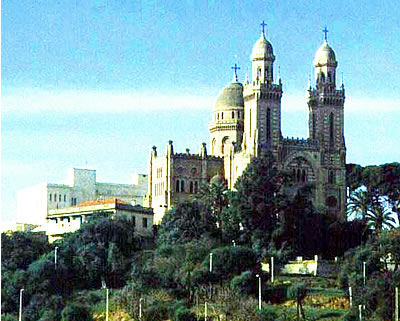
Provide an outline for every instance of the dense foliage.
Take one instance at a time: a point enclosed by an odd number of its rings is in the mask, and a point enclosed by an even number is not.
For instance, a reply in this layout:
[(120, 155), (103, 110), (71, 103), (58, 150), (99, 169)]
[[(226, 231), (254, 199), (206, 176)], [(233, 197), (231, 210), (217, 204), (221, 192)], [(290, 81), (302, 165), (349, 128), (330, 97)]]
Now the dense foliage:
[[(325, 213), (324, 208), (316, 209), (311, 202), (314, 185), (305, 185), (297, 190), (292, 187), (290, 175), (275, 169), (272, 154), (265, 154), (253, 160), (237, 182), (233, 191), (228, 191), (222, 177), (213, 178), (208, 185), (202, 186), (201, 191), (195, 200), (178, 204), (164, 216), (155, 239), (145, 241), (134, 234), (134, 223), (126, 219), (103, 219), (84, 224), (81, 229), (50, 245), (43, 235), (19, 232), (2, 235), (2, 320), (15, 320), (18, 310), (20, 289), (24, 288), (23, 305), (23, 320), (81, 320), (105, 320), (105, 290), (101, 288), (103, 282), (110, 290), (110, 309), (113, 320), (138, 320), (141, 312), (141, 321), (154, 320), (196, 320), (205, 318), (205, 302), (211, 319), (260, 321), (267, 320), (356, 320), (357, 305), (366, 305), (365, 315), (372, 320), (391, 320), (393, 311), (394, 285), (400, 283), (400, 237), (398, 228), (394, 228), (390, 210), (398, 212), (400, 172), (398, 163), (365, 168), (355, 165), (348, 165), (347, 180), (352, 191), (348, 205), (352, 221), (338, 221)], [(277, 272), (289, 259), (298, 256), (312, 257), (316, 254), (328, 259), (343, 257), (338, 279), (282, 276)], [(262, 271), (261, 263), (269, 262), (271, 256), (275, 259), (277, 280), (272, 284), (269, 272)], [(348, 310), (347, 290), (350, 285), (353, 290), (353, 308)], [(262, 282), (263, 309), (257, 310), (260, 278)], [(315, 306), (325, 292), (326, 306), (321, 310)], [(362, 276), (363, 261), (367, 270), (365, 285)], [(55, 264), (55, 247), (57, 247), (57, 264)]]

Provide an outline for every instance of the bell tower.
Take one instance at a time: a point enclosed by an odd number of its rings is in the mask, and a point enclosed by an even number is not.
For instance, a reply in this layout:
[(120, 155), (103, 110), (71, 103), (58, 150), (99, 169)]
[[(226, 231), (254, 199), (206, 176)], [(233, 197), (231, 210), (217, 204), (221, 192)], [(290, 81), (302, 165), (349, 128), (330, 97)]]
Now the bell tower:
[(279, 144), (281, 137), (281, 108), (282, 86), (280, 78), (278, 84), (274, 84), (273, 69), (273, 64), (275, 60), (271, 43), (265, 37), (265, 25), (264, 20), (261, 24), (262, 29), (261, 36), (256, 42), (253, 48), (251, 56), (252, 68), (252, 75), (251, 82), (246, 82), (244, 88), (244, 94), (245, 112), (243, 150), (252, 156), (257, 156), (263, 150), (271, 150), (277, 158)]
[(317, 184), (320, 190), (316, 193), (320, 198), (319, 202), (327, 207), (328, 211), (335, 213), (345, 213), (346, 199), (345, 167), (346, 151), (344, 136), (344, 110), (345, 92), (343, 83), (340, 88), (336, 88), (336, 69), (338, 65), (333, 49), (328, 45), (327, 36), (328, 29), (322, 30), (325, 34), (323, 43), (316, 53), (314, 61), (316, 82), (314, 88), (310, 85), (308, 91), (309, 121), (309, 135), (311, 140), (319, 147), (321, 158), (321, 165), (318, 176), (319, 183)]

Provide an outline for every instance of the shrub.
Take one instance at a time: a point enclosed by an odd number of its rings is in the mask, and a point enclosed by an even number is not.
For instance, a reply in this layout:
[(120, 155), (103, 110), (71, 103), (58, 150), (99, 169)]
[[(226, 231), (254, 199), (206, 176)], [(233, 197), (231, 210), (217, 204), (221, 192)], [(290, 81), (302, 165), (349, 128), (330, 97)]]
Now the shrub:
[(81, 305), (74, 304), (70, 304), (63, 309), (61, 313), (62, 319), (62, 321), (91, 321), (93, 320), (92, 316), (88, 307)]
[(245, 294), (254, 294), (256, 291), (256, 283), (252, 274), (252, 272), (248, 271), (246, 271), (241, 273), (241, 275), (237, 276), (234, 277), (231, 282), (232, 287), (239, 292)]
[(183, 306), (180, 306), (175, 310), (173, 320), (176, 321), (193, 321), (197, 320), (196, 315), (187, 308)]

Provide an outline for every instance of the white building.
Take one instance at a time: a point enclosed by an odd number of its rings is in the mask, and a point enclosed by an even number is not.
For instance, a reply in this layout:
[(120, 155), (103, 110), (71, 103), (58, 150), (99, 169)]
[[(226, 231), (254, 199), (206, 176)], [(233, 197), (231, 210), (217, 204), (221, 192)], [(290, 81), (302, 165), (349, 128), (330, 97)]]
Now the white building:
[(116, 198), (110, 198), (112, 199), (102, 200), (88, 201), (81, 203), (77, 206), (73, 206), (61, 209), (56, 209), (50, 210), (47, 219), (47, 224), (40, 227), (33, 231), (44, 231), (49, 238), (49, 242), (52, 242), (62, 237), (64, 233), (69, 233), (77, 231), (80, 228), (81, 224), (87, 221), (89, 217), (98, 216), (105, 216), (113, 218), (118, 217), (124, 217), (133, 221), (135, 225), (135, 231), (138, 235), (148, 237), (153, 236), (153, 210), (149, 208), (145, 208), (139, 205), (132, 205), (124, 202)]
[(134, 205), (143, 205), (143, 199), (147, 189), (147, 175), (141, 174), (135, 174), (133, 184), (100, 183), (96, 181), (96, 170), (74, 168), (69, 170), (68, 180), (63, 184), (46, 183), (24, 189), (17, 193), (17, 222), (41, 225), (45, 223), (50, 210), (60, 209), (76, 205), (85, 201), (104, 199), (117, 198), (127, 203)]

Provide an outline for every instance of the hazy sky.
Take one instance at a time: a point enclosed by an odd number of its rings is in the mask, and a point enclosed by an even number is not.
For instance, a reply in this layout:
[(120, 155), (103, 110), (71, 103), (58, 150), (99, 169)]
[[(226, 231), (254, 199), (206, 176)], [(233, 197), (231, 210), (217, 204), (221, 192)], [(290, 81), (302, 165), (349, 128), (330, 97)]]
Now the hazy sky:
[(345, 117), (345, 134), (347, 149), (347, 161), (364, 165), (400, 161), (400, 18), (400, 2), (396, 0), (386, 1), (211, 1), (194, 0), (190, 1), (74, 0), (3, 0), (1, 33), (2, 43), (2, 136), (2, 221), (15, 221), (16, 192), (20, 189), (44, 182), (60, 182), (66, 177), (68, 168), (89, 166), (97, 169), (98, 181), (127, 183), (133, 172), (147, 172), (148, 156), (152, 145), (157, 145), (161, 155), (169, 139), (173, 139), (176, 152), (189, 147), (193, 153), (199, 151), (201, 142), (208, 142), (207, 127), (218, 92), (232, 80), (232, 65), (239, 63), (239, 80), (243, 81), (250, 62), (251, 49), (260, 35), (260, 24), (264, 19), (267, 24), (267, 36), (274, 48), (276, 72), (280, 68), (284, 89), (282, 108), (282, 130), (284, 136), (307, 137), (307, 115), (306, 90), (315, 52), (322, 43), (324, 25), (329, 28), (328, 40), (337, 56), (339, 79), (343, 75), (346, 90)]

